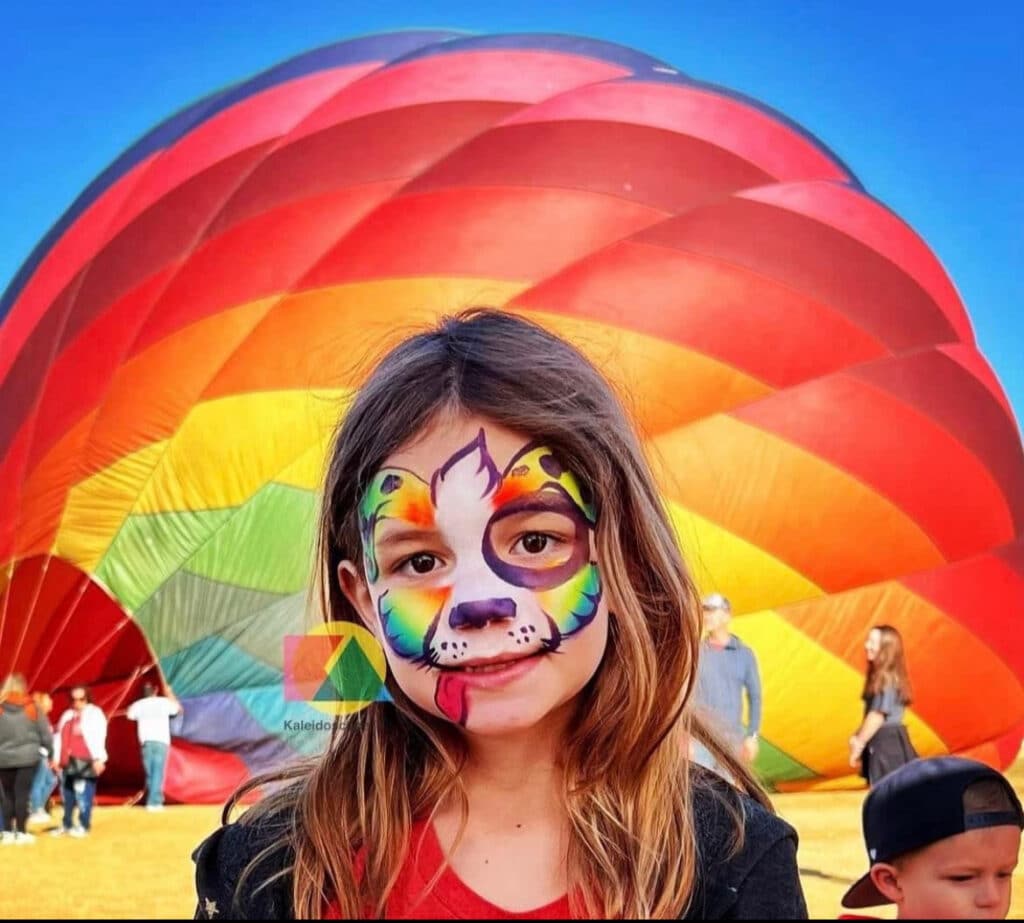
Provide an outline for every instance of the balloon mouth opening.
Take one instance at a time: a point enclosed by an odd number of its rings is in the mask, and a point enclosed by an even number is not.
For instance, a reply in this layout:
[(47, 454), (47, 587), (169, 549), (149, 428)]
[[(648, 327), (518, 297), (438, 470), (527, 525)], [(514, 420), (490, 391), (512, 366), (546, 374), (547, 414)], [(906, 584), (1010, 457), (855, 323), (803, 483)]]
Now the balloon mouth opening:
[(22, 559), (0, 582), (0, 611), (22, 615), (0, 621), (0, 677), (15, 672), (25, 674), (31, 692), (48, 692), (54, 701), (49, 720), (54, 726), (65, 709), (74, 707), (70, 691), (76, 686), (88, 686), (92, 702), (100, 707), (108, 717), (107, 751), (110, 758), (101, 787), (103, 796), (114, 801), (130, 800), (146, 786), (135, 724), (123, 715), (129, 703), (142, 696), (142, 686), (148, 682), (164, 687), (158, 661), (140, 627), (98, 581), (63, 559), (43, 555)]

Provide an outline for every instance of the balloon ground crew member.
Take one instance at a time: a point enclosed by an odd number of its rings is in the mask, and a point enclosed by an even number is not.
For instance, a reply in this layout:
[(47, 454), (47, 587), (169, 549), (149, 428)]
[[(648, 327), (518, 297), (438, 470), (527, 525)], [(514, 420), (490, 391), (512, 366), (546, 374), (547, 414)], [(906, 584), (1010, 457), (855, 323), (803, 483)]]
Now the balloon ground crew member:
[[(758, 665), (754, 651), (728, 630), (732, 612), (729, 600), (716, 592), (703, 600), (704, 623), (707, 634), (702, 642), (696, 694), (698, 712), (708, 725), (726, 739), (747, 764), (756, 760), (759, 748), (758, 738), (762, 712), (762, 695)], [(718, 768), (709, 751), (701, 744), (693, 744), (693, 759), (713, 769)], [(743, 719), (744, 693), (747, 699), (749, 718), (745, 725)]]

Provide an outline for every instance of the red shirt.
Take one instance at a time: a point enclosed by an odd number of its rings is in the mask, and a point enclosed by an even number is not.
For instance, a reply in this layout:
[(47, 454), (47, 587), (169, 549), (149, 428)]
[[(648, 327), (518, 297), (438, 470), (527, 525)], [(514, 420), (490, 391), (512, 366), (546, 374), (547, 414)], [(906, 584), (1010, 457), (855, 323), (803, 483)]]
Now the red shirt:
[[(387, 905), (386, 919), (570, 919), (568, 895), (545, 906), (527, 912), (509, 912), (491, 903), (472, 890), (458, 877), (450, 866), (445, 869), (434, 888), (429, 893), (423, 894), (424, 889), (444, 861), (444, 855), (432, 825), (423, 821), (413, 825), (410, 842), (411, 846)], [(332, 903), (325, 908), (324, 919), (339, 919), (337, 907)]]
[(66, 767), (71, 756), (92, 761), (92, 757), (81, 730), (81, 717), (76, 714), (73, 718), (66, 722), (62, 729), (61, 738), (61, 765)]

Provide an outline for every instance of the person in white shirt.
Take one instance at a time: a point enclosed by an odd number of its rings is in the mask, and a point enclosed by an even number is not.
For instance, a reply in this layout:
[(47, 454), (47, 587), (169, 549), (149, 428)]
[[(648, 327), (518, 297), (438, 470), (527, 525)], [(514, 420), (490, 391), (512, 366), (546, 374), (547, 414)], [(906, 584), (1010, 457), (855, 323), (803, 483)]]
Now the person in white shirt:
[(143, 685), (143, 697), (130, 705), (126, 714), (127, 718), (136, 722), (147, 786), (147, 810), (154, 811), (162, 810), (164, 801), (163, 789), (167, 758), (170, 746), (170, 718), (183, 712), (182, 707), (169, 688), (167, 697), (158, 695), (157, 687), (150, 682)]

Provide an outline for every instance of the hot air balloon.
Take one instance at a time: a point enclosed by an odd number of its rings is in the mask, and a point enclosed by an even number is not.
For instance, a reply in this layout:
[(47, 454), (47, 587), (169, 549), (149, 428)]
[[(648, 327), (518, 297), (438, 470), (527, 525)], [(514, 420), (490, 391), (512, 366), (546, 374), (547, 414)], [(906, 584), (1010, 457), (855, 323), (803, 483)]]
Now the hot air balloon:
[(180, 111), (127, 150), (82, 193), (24, 263), (0, 305), (0, 674), (21, 669), (37, 689), (89, 682), (113, 719), (109, 789), (142, 786), (131, 726), (118, 717), (145, 678), (169, 682), (186, 706), (168, 771), (169, 798), (216, 802), (251, 773), (318, 748), (323, 738), (289, 726), (307, 707), (282, 696), (282, 638), (304, 632), (312, 530), (327, 443), (365, 358), (437, 315), (480, 303), (517, 311), (576, 341), (616, 383), (644, 434), (684, 551), (702, 589), (732, 598), (736, 632), (757, 650), (766, 686), (761, 773), (778, 787), (823, 785), (848, 776), (846, 738), (860, 718), (861, 644), (869, 626), (884, 620), (904, 633), (916, 694), (908, 728), (921, 753), (966, 752), (1003, 765), (1018, 749), (1024, 717), (1024, 457), (1011, 407), (976, 343), (958, 292), (923, 239), (870, 194), (826, 146), (779, 113), (630, 48), (577, 37), (409, 31), (355, 39), (307, 53)]

